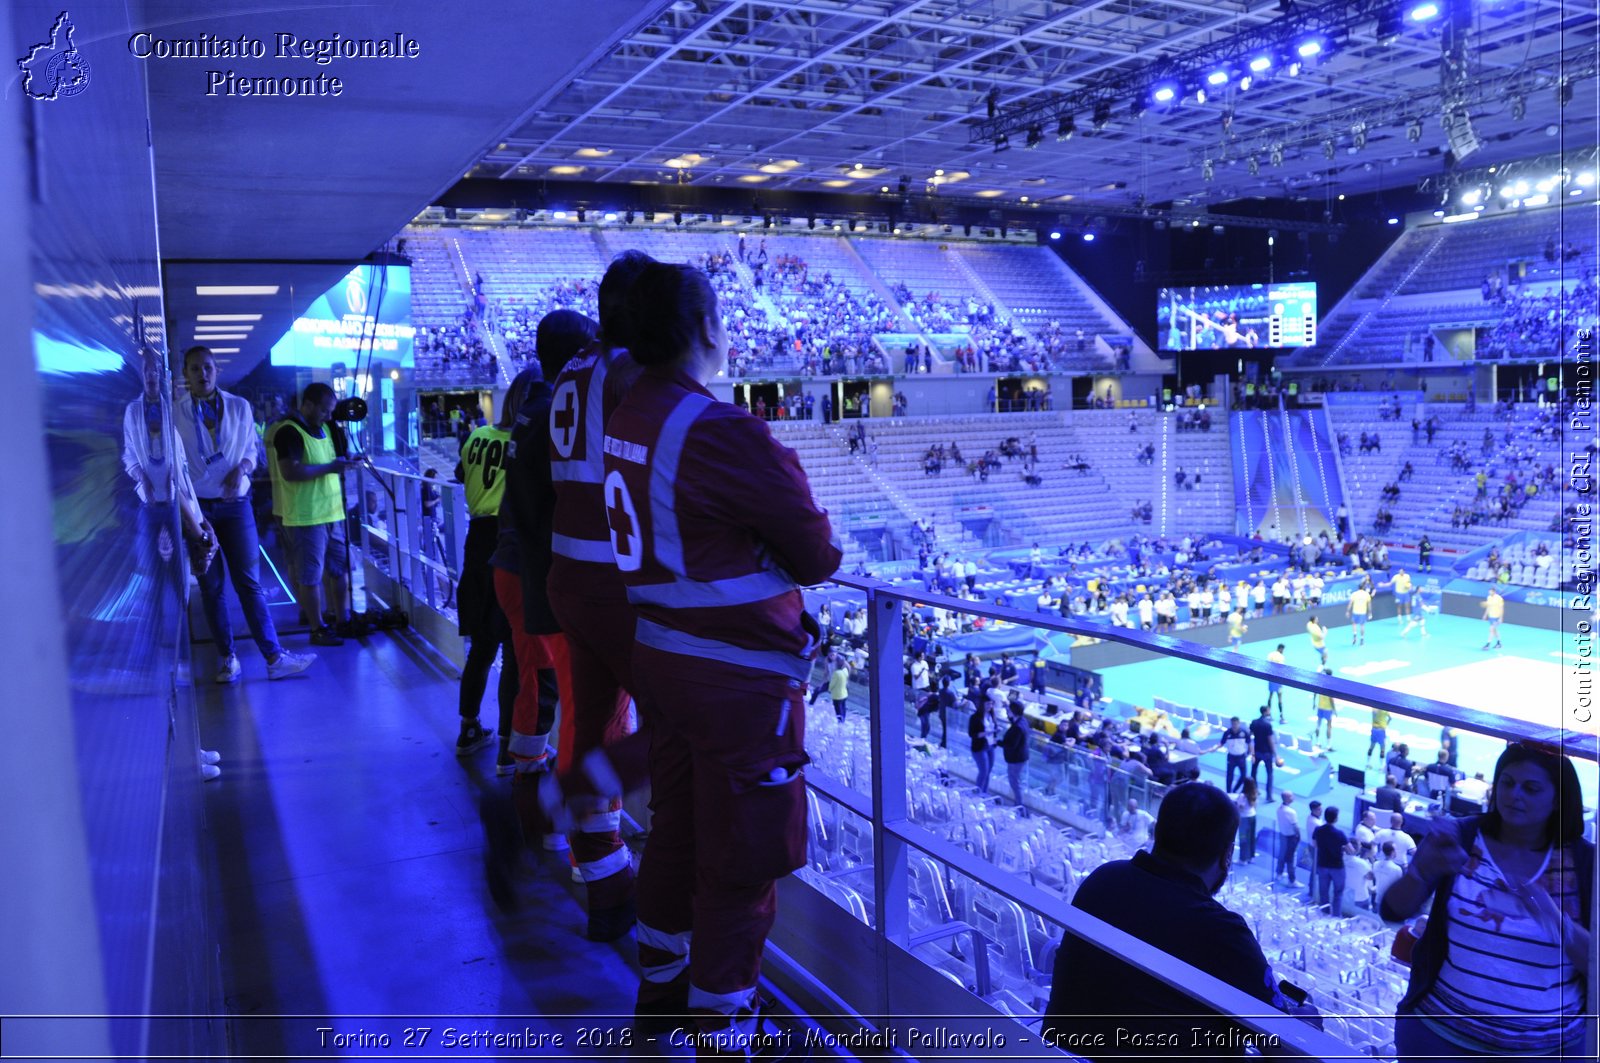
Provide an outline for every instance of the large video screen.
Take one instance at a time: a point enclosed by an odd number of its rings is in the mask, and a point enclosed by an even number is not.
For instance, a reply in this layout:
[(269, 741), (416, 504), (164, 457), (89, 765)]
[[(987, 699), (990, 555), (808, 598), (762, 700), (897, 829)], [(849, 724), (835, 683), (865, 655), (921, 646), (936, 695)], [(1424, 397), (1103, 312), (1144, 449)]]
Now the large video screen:
[(326, 369), (341, 363), (353, 369), (359, 357), (364, 365), (367, 359), (384, 366), (406, 368), (414, 365), (410, 267), (395, 265), (358, 265), (315, 301), (271, 350), (271, 364)]
[(1174, 288), (1164, 288), (1159, 291), (1157, 313), (1158, 349), (1175, 351), (1247, 348), (1294, 348), (1315, 345), (1317, 332), (1317, 302), (1315, 281), (1294, 283)]

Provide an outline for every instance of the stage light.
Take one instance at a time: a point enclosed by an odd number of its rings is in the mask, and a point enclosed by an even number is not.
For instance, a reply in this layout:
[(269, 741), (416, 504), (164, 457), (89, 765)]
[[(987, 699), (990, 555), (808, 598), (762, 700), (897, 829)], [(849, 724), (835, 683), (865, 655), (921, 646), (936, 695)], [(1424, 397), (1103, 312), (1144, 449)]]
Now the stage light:
[(1576, 179), (1576, 183), (1583, 188), (1589, 188), (1594, 186), (1595, 182), (1595, 174), (1591, 171), (1586, 171), (1579, 174)]
[(1060, 231), (1050, 231), (1049, 238), (1054, 241), (1060, 240), (1062, 235)]
[(1473, 206), (1477, 204), (1481, 201), (1482, 195), (1481, 189), (1471, 189), (1461, 195), (1460, 202), (1466, 206)]
[(1154, 102), (1163, 104), (1172, 102), (1180, 93), (1181, 89), (1176, 83), (1168, 82), (1159, 84), (1153, 89), (1151, 97)]
[(603, 219), (608, 222), (615, 222), (619, 216), (615, 212), (606, 212)]
[(1519, 121), (1523, 120), (1526, 115), (1526, 97), (1519, 95), (1513, 97), (1511, 111), (1513, 119)]
[(998, 153), (1008, 150), (1010, 146), (1008, 134), (1000, 133), (996, 138), (993, 145), (993, 152)]
[(1056, 134), (1057, 141), (1064, 141), (1070, 139), (1076, 132), (1075, 118), (1071, 115), (1064, 115), (1059, 119)]
[(1196, 90), (1195, 96), (1197, 105), (1206, 103), (1208, 97), (1206, 91), (1202, 88)]
[(1563, 79), (1558, 83), (1557, 90), (1557, 101), (1563, 108), (1573, 100), (1573, 88), (1570, 80)]
[(567, 211), (558, 210), (553, 212), (552, 216), (554, 220), (565, 220), (567, 217)]
[(1043, 127), (1039, 124), (1034, 124), (1027, 127), (1025, 142), (1025, 148), (1032, 150), (1037, 148), (1042, 143), (1043, 137)]
[(1425, 0), (1410, 10), (1408, 16), (1411, 21), (1420, 23), (1432, 20), (1439, 15), (1439, 6), (1431, 0)]
[(1206, 82), (1213, 87), (1220, 86), (1227, 84), (1229, 80), (1229, 74), (1227, 70), (1216, 70), (1207, 75)]
[(1420, 141), (1422, 134), (1422, 128), (1420, 120), (1414, 119), (1408, 125), (1406, 129), (1406, 136), (1407, 140), (1414, 143)]
[(1399, 218), (1395, 217), (1391, 217), (1387, 219), (1387, 224), (1392, 225), (1398, 225), (1400, 220)]
[(1247, 160), (1247, 167), (1251, 176), (1255, 176), (1259, 174), (1260, 166), (1258, 158), (1254, 155), (1250, 155)]
[(586, 208), (579, 208), (577, 211), (577, 219), (579, 223), (586, 223)]
[(674, 217), (674, 223), (681, 226), (683, 222), (683, 216), (681, 212), (674, 212), (673, 219)]
[(1083, 242), (1094, 242), (1097, 236), (1092, 232), (1085, 232), (1083, 235)]
[(1240, 79), (1238, 86), (1241, 92), (1248, 92), (1254, 84), (1254, 80), (1249, 74)]
[(1442, 218), (1445, 216), (1445, 212), (1441, 209), (1437, 209), (1432, 212), (1432, 216), (1436, 218)]
[(1322, 53), (1323, 49), (1322, 43), (1316, 39), (1310, 39), (1299, 44), (1296, 49), (1296, 54), (1305, 59), (1312, 58)]
[(1302, 64), (1297, 61), (1290, 63), (1287, 68), (1287, 73), (1289, 77), (1296, 78), (1300, 75), (1302, 68)]
[(1209, 182), (1214, 179), (1214, 163), (1212, 159), (1207, 158), (1202, 161), (1201, 173), (1204, 181)]
[(1260, 74), (1270, 70), (1272, 66), (1272, 58), (1268, 56), (1263, 55), (1253, 58), (1249, 63), (1249, 69), (1254, 73)]
[(1547, 205), (1550, 202), (1548, 194), (1541, 193), (1536, 195), (1528, 197), (1523, 200), (1523, 205), (1529, 207), (1535, 207)]
[(1403, 21), (1398, 9), (1388, 9), (1378, 14), (1375, 26), (1375, 37), (1379, 44), (1386, 45), (1391, 44), (1399, 37), (1403, 30)]
[(624, 220), (626, 224), (633, 224), (635, 220), (635, 211), (629, 210), (624, 213)]
[(1335, 152), (1335, 146), (1334, 141), (1330, 138), (1325, 138), (1322, 142), (1322, 150), (1326, 159), (1330, 159), (1334, 158)]
[(1575, 188), (1569, 191), (1569, 196), (1580, 196), (1584, 194), (1584, 190), (1581, 188)]
[(1108, 101), (1103, 100), (1095, 103), (1092, 114), (1092, 123), (1097, 131), (1102, 130), (1109, 124), (1112, 116), (1112, 104)]

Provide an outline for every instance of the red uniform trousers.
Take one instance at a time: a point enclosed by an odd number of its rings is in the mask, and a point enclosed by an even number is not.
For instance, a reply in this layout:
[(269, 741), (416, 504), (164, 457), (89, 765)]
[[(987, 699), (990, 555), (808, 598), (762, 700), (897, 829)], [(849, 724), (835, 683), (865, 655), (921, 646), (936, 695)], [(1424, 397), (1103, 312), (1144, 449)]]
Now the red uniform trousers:
[(629, 898), (633, 885), (631, 860), (619, 832), (621, 794), (642, 788), (648, 780), (649, 737), (643, 732), (630, 732), (628, 711), (632, 681), (631, 651), (634, 642), (635, 614), (625, 599), (570, 593), (553, 578), (548, 591), (552, 609), (566, 636), (571, 670), (571, 710), (560, 714), (557, 771), (562, 791), (574, 799), (578, 828), (570, 837), (573, 860), (588, 887), (590, 909), (614, 907)]
[(722, 1017), (752, 1007), (765, 940), (775, 917), (775, 881), (802, 866), (807, 855), (803, 686), (797, 680), (635, 645), (634, 670), (642, 701), (649, 706), (652, 737), (650, 764), (652, 825), (640, 871), (638, 922), (639, 955), (646, 982), (640, 993), (641, 1003), (669, 995), (668, 985), (689, 970), (689, 1008)]
[(509, 747), (519, 775), (548, 770), (547, 753), (549, 733), (555, 722), (557, 704), (571, 705), (572, 680), (567, 643), (562, 632), (538, 635), (526, 633), (523, 622), (523, 591), (520, 575), (496, 567), (493, 572), (495, 594), (508, 623), (520, 683), (513, 705)]

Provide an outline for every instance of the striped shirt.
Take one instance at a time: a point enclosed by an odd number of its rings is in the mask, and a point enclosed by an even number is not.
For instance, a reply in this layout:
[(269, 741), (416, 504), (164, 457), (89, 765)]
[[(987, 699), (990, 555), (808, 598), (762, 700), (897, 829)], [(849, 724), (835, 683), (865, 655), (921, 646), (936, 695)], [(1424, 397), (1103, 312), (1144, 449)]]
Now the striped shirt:
[[(1436, 1033), (1466, 1047), (1496, 1054), (1550, 1052), (1582, 1034), (1583, 982), (1551, 931), (1544, 928), (1508, 885), (1480, 837), (1476, 839), (1466, 868), (1457, 877), (1448, 905), (1448, 949), (1435, 986), (1417, 1005)], [(1567, 914), (1580, 918), (1580, 898), (1571, 849), (1554, 849), (1534, 888), (1544, 888)]]

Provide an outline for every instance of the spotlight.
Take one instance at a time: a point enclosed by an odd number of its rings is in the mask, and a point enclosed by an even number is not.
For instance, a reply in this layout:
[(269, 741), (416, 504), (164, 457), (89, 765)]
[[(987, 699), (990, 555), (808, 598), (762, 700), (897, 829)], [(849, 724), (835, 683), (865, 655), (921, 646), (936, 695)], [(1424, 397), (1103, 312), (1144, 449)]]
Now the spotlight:
[(765, 229), (773, 227), (774, 223), (773, 215), (768, 214), (763, 216), (763, 228)]
[(1142, 98), (1135, 98), (1130, 105), (1129, 110), (1129, 117), (1136, 120), (1142, 117), (1146, 110), (1146, 101)]
[(1206, 91), (1202, 88), (1196, 90), (1195, 96), (1196, 98), (1196, 103), (1202, 105), (1206, 103), (1208, 97)]
[(635, 212), (631, 210), (627, 210), (624, 215), (624, 220), (626, 224), (633, 224), (635, 220)]
[(1238, 86), (1241, 92), (1248, 92), (1252, 87), (1254, 83), (1253, 77), (1249, 75), (1245, 75), (1240, 80)]
[(987, 114), (990, 119), (996, 118), (998, 113), (998, 102), (999, 94), (997, 88), (991, 88), (986, 97)]
[(1247, 167), (1250, 175), (1255, 176), (1259, 174), (1260, 165), (1257, 156), (1252, 155), (1247, 158)]
[(848, 221), (848, 228), (850, 232), (855, 232), (857, 228), (857, 221), (852, 219)]
[(815, 218), (807, 218), (807, 225), (808, 229), (815, 230), (817, 222)]
[(608, 222), (616, 222), (618, 215), (614, 212), (606, 212), (603, 219)]
[(561, 210), (557, 210), (553, 212), (552, 216), (554, 220), (565, 220), (567, 217), (567, 212)]
[(1298, 45), (1295, 53), (1303, 59), (1310, 59), (1322, 53), (1323, 47), (1322, 43), (1316, 39), (1309, 39)]
[(1049, 237), (1052, 241), (1056, 241), (1060, 240), (1062, 235), (1060, 231), (1056, 230), (1050, 231)]
[(1171, 103), (1181, 92), (1181, 87), (1173, 82), (1166, 82), (1157, 85), (1152, 92), (1151, 97), (1153, 101), (1159, 104)]
[(1263, 55), (1253, 58), (1249, 63), (1249, 69), (1254, 73), (1259, 74), (1264, 73), (1271, 69), (1272, 65), (1272, 59), (1270, 56)]
[(1223, 68), (1209, 73), (1206, 78), (1207, 84), (1212, 86), (1217, 87), (1227, 84), (1229, 80), (1229, 72)]
[(1330, 159), (1334, 158), (1335, 152), (1335, 146), (1334, 141), (1330, 138), (1325, 138), (1322, 142), (1322, 150), (1325, 158)]
[(1482, 200), (1482, 193), (1481, 189), (1472, 189), (1463, 193), (1460, 198), (1461, 205), (1470, 206), (1475, 206)]
[(1399, 11), (1391, 8), (1379, 13), (1376, 20), (1375, 31), (1375, 38), (1380, 45), (1391, 45), (1400, 35), (1403, 29), (1403, 21)]
[(1204, 181), (1209, 182), (1214, 179), (1214, 163), (1212, 159), (1207, 158), (1202, 161), (1201, 173)]
[(1096, 131), (1103, 130), (1110, 122), (1112, 115), (1112, 104), (1108, 101), (1103, 100), (1095, 103), (1092, 114), (1092, 123)]
[(1284, 161), (1284, 145), (1280, 142), (1270, 145), (1269, 161), (1274, 167), (1282, 166)]
[(683, 216), (681, 212), (674, 212), (673, 218), (675, 224), (681, 226), (683, 223)]
[(1408, 17), (1411, 21), (1420, 23), (1430, 21), (1438, 16), (1440, 12), (1438, 5), (1432, 0), (1424, 0), (1409, 10)]
[(1391, 217), (1387, 219), (1387, 224), (1392, 225), (1398, 225), (1400, 220), (1399, 218), (1395, 217)]
[(1558, 84), (1557, 89), (1557, 101), (1563, 108), (1573, 100), (1573, 88), (1570, 80), (1566, 79), (1562, 79)]
[(1408, 125), (1406, 129), (1406, 136), (1407, 140), (1414, 143), (1420, 141), (1422, 134), (1422, 128), (1420, 120), (1414, 119)]
[(1595, 186), (1595, 174), (1591, 171), (1586, 171), (1579, 174), (1575, 180), (1578, 185), (1585, 188), (1589, 188)]
[(586, 223), (586, 208), (579, 208), (577, 211), (577, 219), (580, 224)]
[(1526, 97), (1519, 95), (1513, 97), (1511, 111), (1513, 119), (1519, 121), (1523, 120), (1526, 115)]
[(906, 175), (901, 175), (898, 182), (898, 190), (900, 195), (904, 197), (909, 195), (910, 187), (909, 177)]
[(1009, 150), (1010, 146), (1008, 134), (1002, 133), (996, 137), (993, 146), (993, 152), (998, 153)]
[(1352, 128), (1353, 145), (1355, 150), (1360, 150), (1365, 148), (1367, 144), (1368, 130), (1365, 122), (1357, 122)]
[(1043, 127), (1039, 124), (1034, 124), (1027, 127), (1025, 142), (1025, 148), (1030, 150), (1035, 149), (1042, 143), (1043, 137)]
[(1092, 232), (1085, 232), (1083, 235), (1083, 242), (1094, 242), (1096, 238), (1096, 234)]
[(1058, 122), (1056, 136), (1058, 142), (1070, 139), (1076, 132), (1075, 118), (1071, 115), (1063, 115)]
[(1288, 76), (1292, 78), (1296, 78), (1300, 75), (1302, 68), (1302, 64), (1297, 61), (1290, 63), (1287, 69)]

